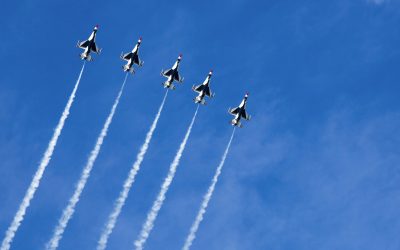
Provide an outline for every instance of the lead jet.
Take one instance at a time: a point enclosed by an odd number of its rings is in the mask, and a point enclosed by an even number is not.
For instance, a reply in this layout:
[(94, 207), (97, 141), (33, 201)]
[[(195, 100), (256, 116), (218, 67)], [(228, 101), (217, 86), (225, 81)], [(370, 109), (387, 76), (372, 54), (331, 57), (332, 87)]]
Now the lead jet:
[(161, 71), (161, 75), (169, 79), (163, 83), (164, 88), (175, 89), (175, 87), (173, 84), (174, 81), (176, 81), (180, 83), (182, 83), (184, 79), (185, 78), (181, 77), (178, 71), (179, 65), (182, 58), (182, 55), (180, 54), (173, 66), (172, 68), (164, 71), (164, 70)]
[(246, 120), (250, 120), (251, 118), (251, 117), (246, 111), (246, 107), (248, 96), (250, 94), (246, 93), (243, 100), (242, 101), (238, 107), (232, 109), (230, 108), (229, 107), (228, 111), (230, 114), (235, 116), (234, 119), (231, 120), (231, 124), (234, 126), (240, 127), (241, 129), (242, 125), (240, 121), (242, 117), (243, 118)]
[(100, 55), (101, 49), (97, 47), (95, 42), (96, 34), (98, 29), (98, 25), (96, 25), (93, 30), (88, 40), (82, 42), (78, 41), (77, 46), (79, 48), (84, 49), (84, 52), (80, 54), (81, 59), (83, 60), (92, 61), (92, 56), (91, 58), (90, 52), (94, 52)]
[(199, 93), (197, 97), (193, 98), (195, 103), (206, 104), (204, 97), (207, 96), (211, 98), (215, 96), (215, 93), (211, 93), (210, 86), (210, 81), (213, 71), (211, 70), (208, 74), (207, 78), (205, 79), (203, 83), (197, 86), (193, 86), (192, 89), (194, 91), (198, 93)]
[(136, 73), (135, 72), (133, 66), (133, 64), (135, 64), (141, 67), (142, 66), (144, 62), (140, 60), (139, 56), (138, 54), (140, 45), (142, 41), (142, 38), (140, 37), (137, 43), (131, 52), (124, 54), (122, 53), (120, 58), (128, 62), (123, 66), (124, 73), (125, 72), (129, 72), (132, 74)]

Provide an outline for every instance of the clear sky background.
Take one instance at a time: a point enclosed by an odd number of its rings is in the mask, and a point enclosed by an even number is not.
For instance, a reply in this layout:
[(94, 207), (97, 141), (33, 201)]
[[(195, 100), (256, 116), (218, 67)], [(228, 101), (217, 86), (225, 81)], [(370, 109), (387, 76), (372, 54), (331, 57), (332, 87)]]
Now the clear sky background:
[(217, 96), (200, 110), (185, 152), (162, 209), (146, 245), (146, 249), (180, 249), (184, 241), (231, 133), (227, 108), (239, 104), (245, 91), (250, 91), (248, 111), (253, 117), (236, 135), (222, 174), (192, 249), (197, 250), (261, 250), (400, 249), (400, 108), (399, 104), (400, 54), (400, 0), (272, 1), (233, 0), (229, 1), (32, 1), (2, 1), (0, 9), (0, 230), (2, 239), (24, 195), (71, 92), (82, 64), (76, 42), (87, 38), (95, 24), (100, 24), (97, 41), (103, 52), (87, 65), (76, 98), (52, 159), (12, 246), (16, 250), (43, 249), (72, 192), (124, 78), (120, 53), (130, 50), (142, 35), (141, 58), (146, 62), (128, 82), (110, 130), (75, 213), (66, 230), (59, 249), (94, 249), (104, 224), (164, 95), (160, 70), (171, 66), (179, 53), (184, 53), (180, 70), (186, 81), (170, 94), (141, 169), (109, 242), (109, 249), (131, 249), (194, 112), (192, 85), (203, 81), (210, 68), (215, 69), (211, 85)]

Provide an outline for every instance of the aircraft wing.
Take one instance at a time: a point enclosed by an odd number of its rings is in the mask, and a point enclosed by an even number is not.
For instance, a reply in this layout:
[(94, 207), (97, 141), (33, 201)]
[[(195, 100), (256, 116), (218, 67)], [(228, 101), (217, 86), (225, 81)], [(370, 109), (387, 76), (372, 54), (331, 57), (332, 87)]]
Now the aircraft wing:
[(171, 69), (169, 69), (164, 71), (161, 73), (165, 76), (171, 76), (172, 75), (174, 71)]
[(242, 117), (246, 120), (250, 120), (251, 117), (250, 116), (246, 111), (244, 108), (241, 113), (241, 117)]
[(239, 113), (240, 112), (240, 108), (239, 107), (235, 107), (237, 108), (234, 108), (230, 110), (229, 111), (230, 114), (235, 115)]
[(84, 41), (80, 43), (79, 44), (80, 49), (81, 48), (85, 48), (89, 46), (90, 44), (91, 43), (87, 40), (85, 41)]
[(135, 54), (133, 57), (133, 62), (138, 65), (141, 65), (141, 62), (139, 57), (138, 54)]
[(96, 46), (97, 45), (93, 42), (91, 46), (91, 50), (96, 53), (99, 53), (100, 51), (100, 49)]
[(183, 79), (180, 75), (178, 71), (176, 71), (174, 75), (174, 80), (176, 80), (178, 82), (183, 82)]
[(211, 92), (209, 87), (206, 87), (205, 90), (205, 95), (209, 97), (211, 97)]
[(132, 58), (133, 54), (134, 53), (130, 52), (125, 54), (121, 57), (125, 60), (128, 60)]
[(201, 92), (204, 88), (204, 85), (200, 84), (202, 85), (199, 85), (193, 88), (193, 90), (197, 92)]

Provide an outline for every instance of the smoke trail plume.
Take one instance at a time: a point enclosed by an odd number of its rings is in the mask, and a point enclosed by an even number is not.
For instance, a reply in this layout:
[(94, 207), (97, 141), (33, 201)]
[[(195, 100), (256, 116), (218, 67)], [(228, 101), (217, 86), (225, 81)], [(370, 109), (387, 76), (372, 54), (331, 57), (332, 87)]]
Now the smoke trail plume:
[(139, 170), (142, 162), (149, 146), (154, 130), (155, 130), (165, 102), (167, 97), (168, 91), (167, 90), (160, 106), (157, 114), (147, 134), (144, 142), (140, 149), (140, 150), (126, 180), (125, 180), (122, 191), (120, 192), (119, 196), (114, 205), (113, 211), (109, 216), (108, 220), (99, 240), (97, 246), (97, 250), (103, 250), (106, 248), (108, 239), (112, 231), (115, 226), (117, 219), (124, 205), (132, 185), (135, 180), (135, 177)]
[(181, 143), (173, 161), (170, 166), (168, 174), (163, 183), (160, 191), (151, 209), (147, 215), (147, 218), (145, 222), (142, 227), (142, 229), (138, 238), (134, 244), (137, 250), (142, 250), (147, 239), (151, 231), (154, 226), (154, 222), (157, 216), (159, 211), (161, 208), (166, 197), (166, 194), (173, 179), (183, 153), (197, 114), (199, 106), (197, 108), (183, 140)]
[(29, 187), (26, 192), (24, 197), (15, 215), (11, 224), (7, 230), (0, 249), (2, 250), (6, 250), (10, 249), (11, 244), (16, 233), (24, 218), (26, 211), (29, 206), (32, 199), (39, 185), (44, 172), (50, 161), (59, 137), (62, 131), (65, 122), (69, 115), (70, 109), (73, 103), (77, 89), (78, 89), (83, 72), (84, 71), (85, 63), (83, 63), (80, 73), (73, 90), (68, 100), (67, 104), (57, 125), (55, 129), (52, 137), (44, 154), (42, 158), (39, 166), (35, 174)]
[(196, 236), (196, 233), (202, 220), (207, 208), (209, 202), (211, 198), (218, 180), (219, 176), (221, 173), (225, 161), (230, 148), (231, 143), (233, 139), (235, 131), (235, 128), (234, 128), (231, 136), (221, 160), (219, 165), (218, 166), (214, 176), (206, 194), (203, 199), (203, 201), (201, 205), (195, 220), (191, 227), (189, 234), (186, 239), (185, 243), (182, 249), (185, 250), (189, 250), (189, 249), (193, 242)]
[(127, 73), (124, 80), (119, 92), (115, 100), (111, 110), (109, 114), (93, 149), (90, 154), (86, 164), (82, 172), (79, 180), (77, 184), (73, 195), (70, 199), (67, 206), (63, 211), (62, 215), (58, 222), (58, 224), (55, 229), (52, 237), (46, 246), (46, 249), (51, 250), (55, 250), (57, 248), (69, 221), (72, 217), (75, 211), (75, 207), (79, 201), (82, 192), (90, 175), (92, 169), (108, 131), (108, 129), (111, 123), (117, 107), (119, 103), (120, 98), (123, 92), (128, 75)]

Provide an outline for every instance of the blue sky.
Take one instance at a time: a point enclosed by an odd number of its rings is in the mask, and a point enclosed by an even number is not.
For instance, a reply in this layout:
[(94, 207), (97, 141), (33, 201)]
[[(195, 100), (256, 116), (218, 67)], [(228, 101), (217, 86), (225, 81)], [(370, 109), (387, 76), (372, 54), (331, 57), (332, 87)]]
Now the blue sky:
[(87, 65), (76, 99), (50, 164), (14, 241), (12, 250), (43, 249), (70, 195), (104, 122), (123, 79), (121, 52), (131, 50), (139, 36), (143, 36), (141, 56), (145, 63), (134, 77), (130, 77), (109, 132), (80, 202), (58, 249), (94, 249), (104, 224), (155, 114), (164, 94), (160, 69), (170, 67), (179, 53), (184, 53), (180, 70), (186, 82), (170, 94), (148, 152), (109, 243), (109, 249), (131, 249), (194, 112), (192, 85), (203, 81), (209, 69), (215, 69), (211, 85), (217, 96), (200, 110), (181, 163), (145, 249), (180, 249), (183, 243), (231, 133), (227, 108), (239, 103), (245, 91), (250, 91), (248, 111), (254, 117), (236, 135), (222, 174), (192, 249), (230, 250), (243, 249), (400, 249), (400, 211), (400, 134), (399, 80), (400, 76), (400, 4), (399, 0), (275, 1), (96, 1), (43, 1), (35, 3), (31, 1), (8, 1), (1, 4), (0, 17), (1, 36), (0, 43), (0, 177), (0, 233), (6, 231), (33, 176), (77, 77), (82, 63), (75, 43), (86, 38), (95, 24), (100, 24), (97, 42), (104, 52)]

